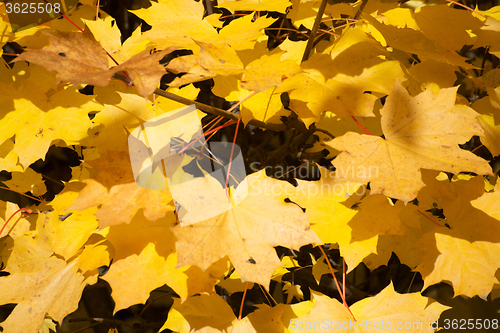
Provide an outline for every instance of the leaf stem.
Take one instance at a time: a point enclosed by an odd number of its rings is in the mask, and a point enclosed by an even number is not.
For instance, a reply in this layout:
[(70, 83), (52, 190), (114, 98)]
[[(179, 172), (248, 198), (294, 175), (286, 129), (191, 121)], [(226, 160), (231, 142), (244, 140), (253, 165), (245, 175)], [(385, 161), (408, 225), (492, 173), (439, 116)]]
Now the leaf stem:
[[(349, 307), (346, 302), (345, 297), (345, 291), (341, 291), (338, 281), (334, 273), (333, 268), (330, 263), (329, 258), (325, 252), (322, 246), (320, 244), (319, 248), (323, 254), (331, 272), (333, 277), (338, 291), (343, 301), (343, 305), (347, 308), (349, 312), (355, 321), (356, 321), (356, 319), (354, 315), (352, 313)], [(344, 283), (344, 287), (345, 289), (345, 285)]]
[(243, 307), (246, 295), (248, 288), (248, 286), (249, 282), (247, 281), (246, 283), (244, 292), (241, 303), (240, 310), (238, 318), (238, 321), (240, 321), (242, 317), (242, 315)]
[(0, 189), (3, 189), (14, 192), (29, 198), (40, 202), (46, 204), (48, 204), (48, 202), (44, 201), (32, 196), (26, 194), (9, 188), (7, 187), (0, 186)]
[(19, 209), (11, 215), (8, 219), (4, 224), (1, 230), (0, 231), (0, 236), (12, 218), (19, 212), (25, 212), (29, 214), (31, 214), (34, 212), (30, 209), (26, 208), (21, 208)]
[(444, 226), (439, 224), (419, 210), (417, 210), (419, 213), (429, 220), (436, 225), (440, 227), (444, 227)]
[(371, 133), (370, 133), (359, 123), (355, 117), (351, 115), (351, 117), (356, 123), (367, 135), (371, 135)]
[(484, 18), (486, 18), (486, 16), (467, 6), (460, 3), (456, 1), (450, 0), (446, 0), (446, 1), (459, 6), (464, 8), (479, 15)]

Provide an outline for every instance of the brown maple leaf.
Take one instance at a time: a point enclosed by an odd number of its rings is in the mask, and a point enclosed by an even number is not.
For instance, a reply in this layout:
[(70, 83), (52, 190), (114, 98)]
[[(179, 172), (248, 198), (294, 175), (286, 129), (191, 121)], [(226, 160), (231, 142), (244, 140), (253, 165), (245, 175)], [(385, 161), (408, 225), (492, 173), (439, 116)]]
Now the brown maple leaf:
[(147, 96), (153, 92), (157, 86), (161, 77), (166, 74), (166, 70), (158, 62), (167, 54), (173, 51), (178, 47), (169, 47), (162, 51), (149, 55), (151, 50), (147, 49), (133, 56), (123, 64), (109, 69), (107, 53), (95, 39), (89, 29), (85, 29), (82, 33), (78, 32), (63, 32), (55, 30), (44, 30), (43, 33), (49, 37), (50, 44), (39, 50), (27, 50), (13, 61), (19, 61), (23, 60), (43, 66), (48, 69), (57, 72), (57, 79), (58, 83), (65, 81), (74, 84), (84, 84), (100, 86), (106, 86), (113, 75), (121, 71), (128, 71), (140, 95)]

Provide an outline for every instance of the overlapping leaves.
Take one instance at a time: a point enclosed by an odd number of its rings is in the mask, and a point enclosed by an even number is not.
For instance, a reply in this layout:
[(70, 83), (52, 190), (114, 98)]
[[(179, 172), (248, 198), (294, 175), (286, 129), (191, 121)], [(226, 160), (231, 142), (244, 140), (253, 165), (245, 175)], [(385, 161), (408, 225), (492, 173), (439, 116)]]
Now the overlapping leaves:
[[(465, 45), (488, 47), (491, 54), (498, 56), (500, 35), (498, 9), (475, 14), (441, 5), (413, 10), (371, 0), (356, 24), (336, 31), (340, 36), (319, 42), (308, 61), (300, 63), (306, 42), (289, 39), (270, 51), (266, 31), (277, 18), (260, 16), (259, 11), (272, 11), (288, 15), (292, 22), (311, 28), (320, 3), (309, 1), (220, 1), (218, 6), (230, 11), (256, 11), (223, 25), (214, 14), (205, 18), (203, 3), (190, 0), (160, 1), (133, 12), (153, 27), (146, 33), (138, 29), (123, 43), (111, 17), (93, 20), (95, 10), (85, 1), (68, 15), (85, 31), (58, 20), (8, 37), (29, 50), (20, 55), (12, 68), (1, 67), (0, 153), (2, 170), (13, 172), (10, 188), (43, 195), (42, 177), (33, 177), (28, 165), (43, 157), (51, 145), (83, 145), (83, 164), (73, 170), (73, 178), (47, 207), (52, 212), (10, 223), (2, 235), (2, 261), (6, 263), (0, 302), (18, 304), (8, 319), (1, 324), (5, 332), (37, 332), (48, 316), (59, 322), (77, 307), (84, 286), (97, 280), (97, 268), (114, 262), (103, 278), (112, 286), (116, 311), (147, 300), (150, 291), (167, 283), (179, 296), (164, 327), (178, 331), (281, 331), (293, 329), (291, 320), (316, 321), (326, 316), (348, 321), (351, 314), (339, 303), (320, 294), (294, 305), (263, 306), (239, 322), (225, 302), (212, 292), (225, 274), (229, 280), (256, 282), (268, 288), (273, 275), (282, 264), (293, 265), (294, 260), (279, 260), (273, 248), (279, 246), (296, 249), (305, 244), (336, 243), (351, 270), (362, 261), (372, 270), (386, 262), (394, 251), (402, 262), (422, 273), (426, 286), (448, 280), (458, 295), (486, 297), (498, 282), (495, 275), (500, 265), (498, 197), (500, 189), (488, 161), (459, 147), (477, 135), (494, 157), (498, 152), (500, 107), (498, 69), (488, 72), (474, 82), (488, 94), (470, 107), (454, 87), (455, 73), (475, 67), (457, 53)], [(195, 100), (198, 91), (187, 84), (213, 78), (215, 94), (230, 101), (240, 100), (254, 92), (258, 94), (242, 105), (241, 113), (244, 124), (253, 119), (279, 122), (279, 116), (295, 112), (307, 128), (313, 125), (337, 136), (332, 142), (324, 134), (311, 150), (328, 148), (336, 170), (333, 174), (322, 168), (320, 181), (299, 181), (297, 187), (266, 177), (262, 172), (246, 176), (253, 192), (243, 202), (208, 220), (185, 227), (178, 226), (169, 190), (140, 189), (131, 173), (126, 141), (130, 130), (159, 115), (178, 108), (180, 104), (150, 96), (167, 70), (158, 62), (175, 49), (188, 49), (190, 54), (173, 59), (165, 68), (178, 76), (168, 91)], [(398, 295), (389, 286), (377, 296), (360, 301), (350, 308), (355, 317), (367, 319), (435, 320), (445, 308), (435, 304), (425, 307), (427, 299), (419, 295)], [(323, 20), (334, 20), (357, 12), (353, 5), (328, 5)], [(364, 121), (372, 135), (345, 124), (354, 116), (372, 118)], [(135, 87), (110, 81), (114, 73), (127, 72)], [(4, 204), (1, 218), (6, 221), (15, 208)], [(429, 214), (430, 209), (442, 208), (446, 221)], [(77, 89), (87, 85), (95, 85), (92, 95), (84, 95)], [(104, 49), (120, 63), (114, 68)], [(213, 184), (214, 192), (226, 192), (221, 184)], [(287, 109), (281, 104), (283, 95), (288, 97)], [(285, 201), (288, 197), (307, 211)], [(68, 219), (58, 219), (69, 211), (73, 214)], [(198, 316), (208, 308), (204, 321)], [(455, 174), (450, 179), (440, 172)]]

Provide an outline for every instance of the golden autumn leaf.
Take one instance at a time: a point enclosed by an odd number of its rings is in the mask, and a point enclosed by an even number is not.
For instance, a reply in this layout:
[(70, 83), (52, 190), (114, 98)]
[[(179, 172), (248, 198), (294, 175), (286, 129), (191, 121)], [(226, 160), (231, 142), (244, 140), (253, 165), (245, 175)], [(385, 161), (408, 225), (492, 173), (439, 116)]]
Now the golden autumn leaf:
[(369, 29), (375, 29), (379, 34), (372, 33), (382, 44), (410, 53), (417, 54), (421, 60), (428, 59), (432, 59), (441, 62), (459, 66), (466, 68), (471, 68), (475, 67), (465, 61), (468, 59), (462, 57), (455, 52), (447, 49), (436, 41), (429, 39), (420, 31), (409, 28), (399, 28), (379, 22), (372, 16), (362, 14), (371, 27)]
[(16, 139), (11, 152), (18, 156), (20, 164), (25, 168), (38, 159), (43, 159), (53, 140), (62, 139), (68, 144), (74, 144), (87, 136), (87, 129), (92, 126), (87, 114), (91, 111), (99, 111), (103, 106), (94, 101), (92, 96), (83, 95), (73, 88), (64, 89), (49, 97), (38, 87), (28, 80), (19, 90), (12, 86), (0, 82), (0, 102), (3, 106), (0, 110), (0, 142), (4, 143), (15, 135)]
[(265, 36), (264, 29), (276, 21), (276, 19), (267, 17), (259, 17), (254, 20), (254, 15), (250, 14), (238, 19), (233, 20), (227, 25), (220, 30), (219, 35), (224, 37), (227, 43), (236, 51), (253, 48), (259, 38)]
[(214, 40), (223, 40), (219, 36), (217, 32), (207, 19), (203, 18), (205, 9), (203, 3), (189, 0), (162, 0), (158, 2), (152, 2), (150, 8), (143, 8), (130, 11), (152, 26), (151, 30), (145, 31), (137, 41), (151, 43), (157, 48), (165, 49), (171, 46), (176, 46), (181, 45), (186, 49), (191, 49), (195, 54), (199, 54), (199, 47), (194, 41), (214, 42)]
[(418, 198), (422, 205), (428, 206), (433, 203), (442, 209), (449, 227), (434, 227), (426, 232), (416, 244), (416, 248), (421, 254), (421, 262), (416, 269), (422, 274), (425, 283), (424, 287), (443, 281), (449, 281), (453, 286), (455, 293), (471, 297), (478, 295), (482, 298), (486, 299), (494, 284), (498, 283), (495, 273), (500, 264), (500, 226), (497, 213), (498, 205), (495, 199), (498, 195), (496, 191), (491, 193), (484, 193), (484, 182), (482, 177), (472, 177), (468, 175), (460, 175), (455, 177), (450, 181), (446, 178), (440, 181), (426, 177), (425, 181), (427, 186), (422, 189)]
[(166, 217), (155, 221), (147, 220), (143, 215), (138, 215), (128, 224), (113, 225), (101, 231), (116, 250), (113, 264), (103, 279), (109, 283), (113, 291), (112, 296), (116, 303), (115, 312), (138, 303), (144, 303), (149, 296), (151, 290), (160, 287), (165, 283), (175, 291), (182, 300), (186, 300), (189, 295), (212, 291), (219, 278), (227, 269), (226, 261), (222, 260), (213, 264), (204, 273), (200, 268), (195, 266), (176, 268), (177, 258), (175, 251), (175, 238), (170, 229), (176, 223), (174, 213), (169, 213)]
[[(213, 218), (183, 227), (179, 225), (172, 229), (177, 239), (176, 245), (179, 266), (191, 264), (206, 269), (210, 264), (227, 255), (231, 262), (238, 271), (244, 281), (256, 282), (268, 288), (270, 279), (275, 269), (280, 267), (281, 263), (275, 253), (274, 247), (280, 245), (297, 249), (301, 246), (310, 243), (322, 243), (309, 226), (307, 219), (307, 214), (295, 205), (286, 203), (280, 198), (274, 195), (280, 188), (284, 191), (285, 187), (279, 181), (267, 178), (263, 171), (247, 176), (248, 188), (248, 196), (231, 209)], [(225, 197), (224, 190), (215, 178), (211, 187), (212, 191)], [(226, 205), (231, 203), (219, 203), (214, 200), (214, 204)], [(212, 198), (199, 198), (206, 201)], [(237, 196), (238, 188), (234, 195)]]
[(475, 38), (470, 35), (467, 31), (471, 31), (476, 29), (483, 25), (480, 19), (470, 15), (470, 12), (460, 10), (443, 4), (443, 5), (421, 7), (421, 10), (413, 14), (416, 23), (424, 35), (428, 38), (437, 42), (441, 46), (446, 49), (458, 51), (466, 44), (470, 45), (474, 44)]
[(176, 300), (168, 315), (168, 319), (160, 330), (169, 329), (181, 333), (196, 333), (209, 332), (214, 333), (218, 332), (237, 333), (254, 333), (263, 332), (276, 333), (284, 331), (285, 326), (279, 319), (284, 311), (291, 307), (281, 304), (279, 304), (274, 307), (270, 307), (266, 305), (257, 305), (259, 308), (244, 318), (238, 320), (227, 303), (218, 295), (213, 295), (202, 295), (191, 298), (182, 304)]
[[(458, 147), (459, 143), (464, 143), (474, 135), (479, 135), (483, 132), (476, 119), (477, 114), (471, 109), (462, 105), (455, 105), (456, 88), (442, 89), (436, 94), (429, 89), (415, 97), (411, 97), (405, 89), (398, 83), (381, 110), (382, 120), (382, 128), (385, 138), (357, 134), (351, 132), (326, 144), (343, 152), (332, 163), (342, 171), (337, 174), (338, 178), (358, 182), (370, 182), (372, 194), (379, 193), (408, 202), (415, 198), (419, 189), (424, 186), (420, 176), (420, 168), (440, 170), (456, 173), (467, 171), (482, 174), (491, 174), (491, 169), (486, 161)], [(351, 168), (365, 172), (348, 173)], [(388, 163), (379, 161), (392, 161)]]
[(236, 52), (228, 45), (225, 42), (212, 44), (206, 42), (194, 41), (200, 47), (200, 51), (199, 55), (189, 55), (173, 59), (166, 67), (170, 71), (177, 73), (187, 73), (182, 76), (175, 79), (168, 85), (176, 87), (189, 83), (205, 80), (220, 75), (224, 76), (237, 75), (243, 72), (243, 65)]
[(265, 91), (272, 87), (276, 87), (280, 85), (283, 79), (293, 76), (301, 70), (299, 66), (295, 64), (295, 62), (291, 60), (281, 60), (282, 53), (278, 53), (271, 55), (265, 55), (249, 64), (249, 65), (245, 67), (245, 71), (242, 78), (241, 87), (245, 89), (260, 92)]
[[(4, 304), (9, 303), (17, 303), (16, 307), (5, 321), (0, 324), (4, 332), (38, 332), (38, 328), (42, 325), (47, 314), (59, 322), (68, 314), (77, 309), (79, 299), (84, 288), (88, 284), (94, 284), (97, 280), (96, 268), (109, 263), (109, 257), (107, 262), (94, 261), (94, 265), (85, 265), (89, 270), (82, 270), (82, 262), (78, 256), (68, 262), (53, 255), (53, 247), (58, 248), (54, 227), (58, 219), (58, 212), (52, 212), (48, 214), (40, 214), (36, 223), (36, 233), (32, 236), (25, 234), (16, 238), (14, 242), (14, 250), (7, 263), (5, 269), (10, 275), (1, 277), (0, 303)], [(84, 236), (86, 242), (89, 234)]]
[(129, 223), (137, 212), (143, 208), (144, 216), (150, 220), (155, 220), (164, 216), (168, 211), (172, 211), (173, 207), (168, 205), (172, 200), (169, 190), (156, 190), (141, 188), (135, 182), (130, 163), (130, 158), (128, 152), (109, 152), (97, 160), (89, 161), (90, 165), (100, 173), (96, 178), (86, 180), (87, 186), (80, 192), (78, 198), (67, 210), (82, 210), (94, 206), (99, 206), (98, 210), (95, 214), (98, 219), (100, 228), (121, 223)]
[(312, 292), (314, 300), (303, 303), (311, 309), (301, 316), (291, 319), (287, 326), (289, 332), (299, 332), (305, 330), (316, 330), (329, 333), (342, 331), (349, 332), (414, 332), (435, 332), (430, 324), (439, 318), (440, 313), (449, 308), (436, 302), (428, 305), (428, 299), (416, 293), (408, 294), (397, 294), (392, 283), (375, 296), (363, 299), (350, 306), (353, 317), (349, 312), (340, 302), (327, 296)]
[(223, 0), (218, 3), (219, 7), (225, 8), (229, 10), (236, 11), (246, 10), (253, 11), (274, 11), (282, 13), (285, 13), (286, 10), (291, 4), (289, 0)]

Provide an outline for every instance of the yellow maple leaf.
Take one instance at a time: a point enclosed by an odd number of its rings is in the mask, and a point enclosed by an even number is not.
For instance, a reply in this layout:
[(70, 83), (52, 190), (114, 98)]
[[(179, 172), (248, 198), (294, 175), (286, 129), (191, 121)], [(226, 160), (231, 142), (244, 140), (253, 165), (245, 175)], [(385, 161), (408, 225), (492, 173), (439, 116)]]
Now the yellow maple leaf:
[[(488, 47), (490, 53), (496, 56), (500, 56), (500, 42), (499, 38), (500, 34), (500, 18), (498, 15), (492, 16), (487, 16), (483, 26), (472, 31), (478, 36), (474, 46), (475, 48), (482, 47)], [(494, 10), (496, 7), (491, 9)]]
[[(226, 211), (220, 215), (210, 219), (183, 227), (177, 226), (172, 229), (177, 239), (176, 245), (179, 266), (191, 264), (206, 269), (210, 264), (227, 255), (234, 266), (244, 280), (258, 283), (268, 288), (270, 279), (273, 273), (281, 264), (274, 251), (274, 246), (280, 245), (296, 249), (305, 244), (321, 242), (314, 232), (310, 229), (306, 214), (296, 206), (284, 202), (283, 191), (279, 197), (272, 194), (285, 189), (279, 181), (267, 178), (262, 171), (246, 177), (249, 191), (247, 197), (237, 205)], [(216, 202), (216, 194), (225, 198), (224, 189), (214, 178), (211, 188), (215, 198), (196, 197), (192, 199), (214, 200), (214, 205), (232, 205), (226, 202)], [(239, 187), (233, 195), (238, 196)], [(187, 193), (185, 199), (189, 199)]]
[(363, 15), (369, 25), (365, 27), (365, 30), (370, 31), (373, 36), (382, 44), (413, 54), (417, 54), (420, 60), (430, 59), (466, 68), (473, 68), (475, 67), (466, 62), (466, 58), (459, 56), (456, 52), (446, 49), (437, 42), (426, 37), (422, 32), (409, 28), (399, 28), (381, 23), (373, 17), (369, 15)]
[(228, 304), (218, 294), (203, 295), (192, 297), (182, 304), (176, 299), (168, 315), (168, 319), (160, 330), (169, 329), (181, 333), (214, 333), (218, 332), (237, 333), (278, 332), (283, 332), (285, 328), (283, 324), (279, 319), (284, 311), (290, 307), (283, 304), (279, 304), (273, 307), (261, 304), (256, 306), (259, 308), (241, 320), (236, 318)]
[(436, 302), (428, 305), (428, 299), (418, 294), (397, 294), (392, 283), (375, 296), (363, 299), (350, 306), (354, 318), (340, 302), (327, 296), (312, 292), (313, 301), (308, 302), (312, 308), (304, 315), (292, 319), (285, 325), (290, 332), (298, 332), (306, 329), (327, 332), (376, 332), (383, 331), (390, 332), (394, 331), (403, 332), (435, 332), (431, 324), (438, 319), (441, 312), (449, 308)]
[(87, 265), (88, 270), (83, 271), (79, 257), (74, 258), (69, 263), (53, 255), (54, 238), (54, 222), (58, 221), (59, 213), (55, 211), (48, 214), (39, 214), (36, 224), (36, 231), (32, 236), (27, 234), (17, 237), (14, 241), (14, 249), (4, 270), (11, 274), (0, 278), (2, 286), (0, 293), (0, 300), (1, 304), (17, 303), (16, 307), (5, 321), (0, 324), (5, 332), (37, 332), (43, 324), (47, 314), (60, 323), (66, 315), (77, 309), (80, 296), (86, 284), (94, 284), (97, 280), (97, 273), (96, 268), (105, 264), (109, 264), (109, 257), (107, 262), (95, 261), (95, 266)]
[(231, 11), (273, 11), (283, 13), (285, 13), (286, 9), (292, 4), (287, 0), (222, 0), (218, 2), (218, 7), (225, 8)]
[(236, 51), (253, 48), (257, 40), (266, 35), (264, 34), (263, 29), (268, 27), (274, 23), (277, 19), (265, 17), (266, 16), (259, 17), (253, 21), (255, 15), (252, 14), (233, 20), (219, 31), (219, 35), (224, 37), (227, 43)]
[(454, 288), (455, 294), (471, 297), (478, 295), (485, 300), (492, 289), (494, 284), (498, 284), (499, 282), (495, 275), (496, 270), (500, 267), (500, 243), (495, 243), (479, 241), (470, 242), (452, 236), (436, 233), (435, 238), (437, 249), (440, 253), (434, 264), (434, 269), (429, 275), (425, 276), (424, 285), (424, 289), (429, 286), (440, 282), (444, 280), (450, 281)]
[(12, 152), (17, 155), (22, 166), (26, 168), (32, 163), (39, 159), (44, 159), (47, 151), (53, 140), (62, 139), (68, 144), (75, 144), (85, 137), (91, 124), (88, 114), (90, 110), (99, 110), (103, 107), (94, 101), (92, 96), (87, 96), (79, 93), (76, 89), (70, 88), (64, 89), (49, 97), (30, 81), (25, 81), (21, 89), (17, 90), (13, 87), (4, 83), (0, 83), (0, 101), (3, 106), (0, 112), (0, 142), (4, 142), (15, 135), (16, 139)]
[(87, 186), (80, 192), (78, 198), (67, 210), (83, 210), (95, 206), (101, 205), (99, 209), (95, 214), (98, 219), (100, 228), (121, 223), (129, 223), (137, 212), (143, 208), (144, 216), (150, 220), (155, 220), (164, 216), (169, 211), (175, 209), (167, 204), (172, 201), (169, 190), (157, 190), (141, 188), (135, 182), (130, 163), (130, 158), (128, 152), (108, 152), (102, 158), (88, 162), (99, 172), (98, 176), (93, 179), (86, 180)]
[[(344, 152), (335, 159), (334, 165), (343, 172), (336, 174), (339, 178), (357, 182), (370, 182), (372, 193), (379, 193), (408, 202), (415, 198), (419, 189), (424, 185), (420, 178), (420, 168), (440, 170), (456, 173), (463, 171), (471, 171), (480, 174), (491, 174), (491, 169), (486, 161), (458, 147), (458, 143), (464, 143), (474, 135), (479, 135), (483, 132), (475, 118), (477, 114), (470, 108), (460, 105), (455, 106), (456, 88), (442, 89), (436, 94), (429, 89), (415, 97), (411, 97), (405, 89), (398, 83), (381, 110), (383, 131), (385, 139), (350, 132), (327, 143), (331, 147)], [(345, 172), (353, 167), (364, 169), (363, 173), (354, 174)], [(391, 163), (378, 163), (381, 161), (391, 161)]]
[(164, 0), (157, 2), (152, 2), (150, 7), (130, 11), (153, 27), (152, 29), (145, 32), (138, 40), (138, 42), (148, 41), (153, 43), (156, 48), (165, 49), (171, 46), (176, 46), (181, 45), (187, 49), (192, 49), (195, 54), (199, 54), (199, 48), (193, 40), (199, 41), (212, 42), (222, 39), (214, 28), (207, 19), (203, 19), (205, 9), (203, 3), (189, 0), (177, 0), (165, 1)]
[(170, 310), (166, 321), (160, 331), (164, 329), (170, 329), (176, 332), (182, 333), (199, 332), (218, 332), (227, 331), (231, 324), (236, 318), (229, 305), (218, 295), (214, 293), (211, 295), (201, 295), (190, 298), (181, 304), (178, 299), (174, 300), (174, 304)]
[[(170, 229), (175, 225), (176, 220), (172, 212), (165, 217), (152, 222), (141, 215), (136, 216), (129, 224), (114, 225), (102, 230), (102, 233), (115, 249), (114, 261), (108, 272), (103, 278), (109, 283), (113, 290), (112, 296), (116, 303), (115, 312), (134, 304), (145, 302), (149, 295), (150, 291), (161, 286), (166, 283), (170, 287), (184, 300), (190, 295), (212, 291), (219, 278), (227, 269), (226, 260), (222, 260), (213, 264), (205, 272), (195, 266), (176, 268), (175, 238)], [(136, 273), (144, 270), (144, 275)]]
[(242, 88), (259, 92), (267, 90), (272, 87), (276, 87), (280, 85), (283, 79), (293, 76), (301, 70), (299, 66), (292, 60), (281, 60), (282, 53), (277, 53), (272, 55), (265, 55), (247, 65), (240, 84)]
[(190, 83), (205, 80), (220, 75), (226, 76), (233, 75), (237, 75), (243, 72), (243, 64), (234, 50), (224, 42), (215, 44), (195, 41), (201, 50), (199, 56), (195, 55), (189, 55), (173, 59), (166, 67), (170, 71), (177, 73), (186, 73), (181, 77), (177, 78), (168, 85), (176, 87)]
[(484, 24), (478, 18), (474, 17), (471, 11), (465, 11), (453, 8), (445, 4), (433, 6), (425, 6), (420, 8), (412, 15), (419, 28), (426, 37), (437, 42), (442, 47), (445, 49), (460, 51), (464, 45), (470, 45), (474, 44), (474, 38), (467, 31), (475, 30)]
[(498, 221), (497, 206), (496, 201), (489, 200), (496, 197), (496, 192), (484, 194), (484, 182), (482, 177), (465, 175), (455, 176), (450, 182), (447, 177), (440, 181), (427, 174), (424, 179), (427, 185), (419, 194), (418, 199), (421, 207), (430, 207), (434, 205), (442, 209), (449, 227), (437, 227), (427, 222), (426, 232), (418, 242), (416, 248), (421, 254), (421, 261), (416, 269), (422, 274), (425, 284), (424, 288), (430, 285), (444, 280), (452, 283), (456, 294), (461, 294), (471, 297), (478, 295), (485, 300), (497, 280), (495, 274), (500, 262), (500, 225)]
[(481, 135), (481, 142), (486, 146), (493, 156), (496, 156), (500, 154), (500, 125), (499, 121), (500, 117), (500, 109), (496, 108), (492, 106), (493, 102), (489, 96), (488, 96), (476, 101), (472, 106), (472, 108), (482, 115), (478, 117), (478, 121), (484, 131), (483, 135)]

